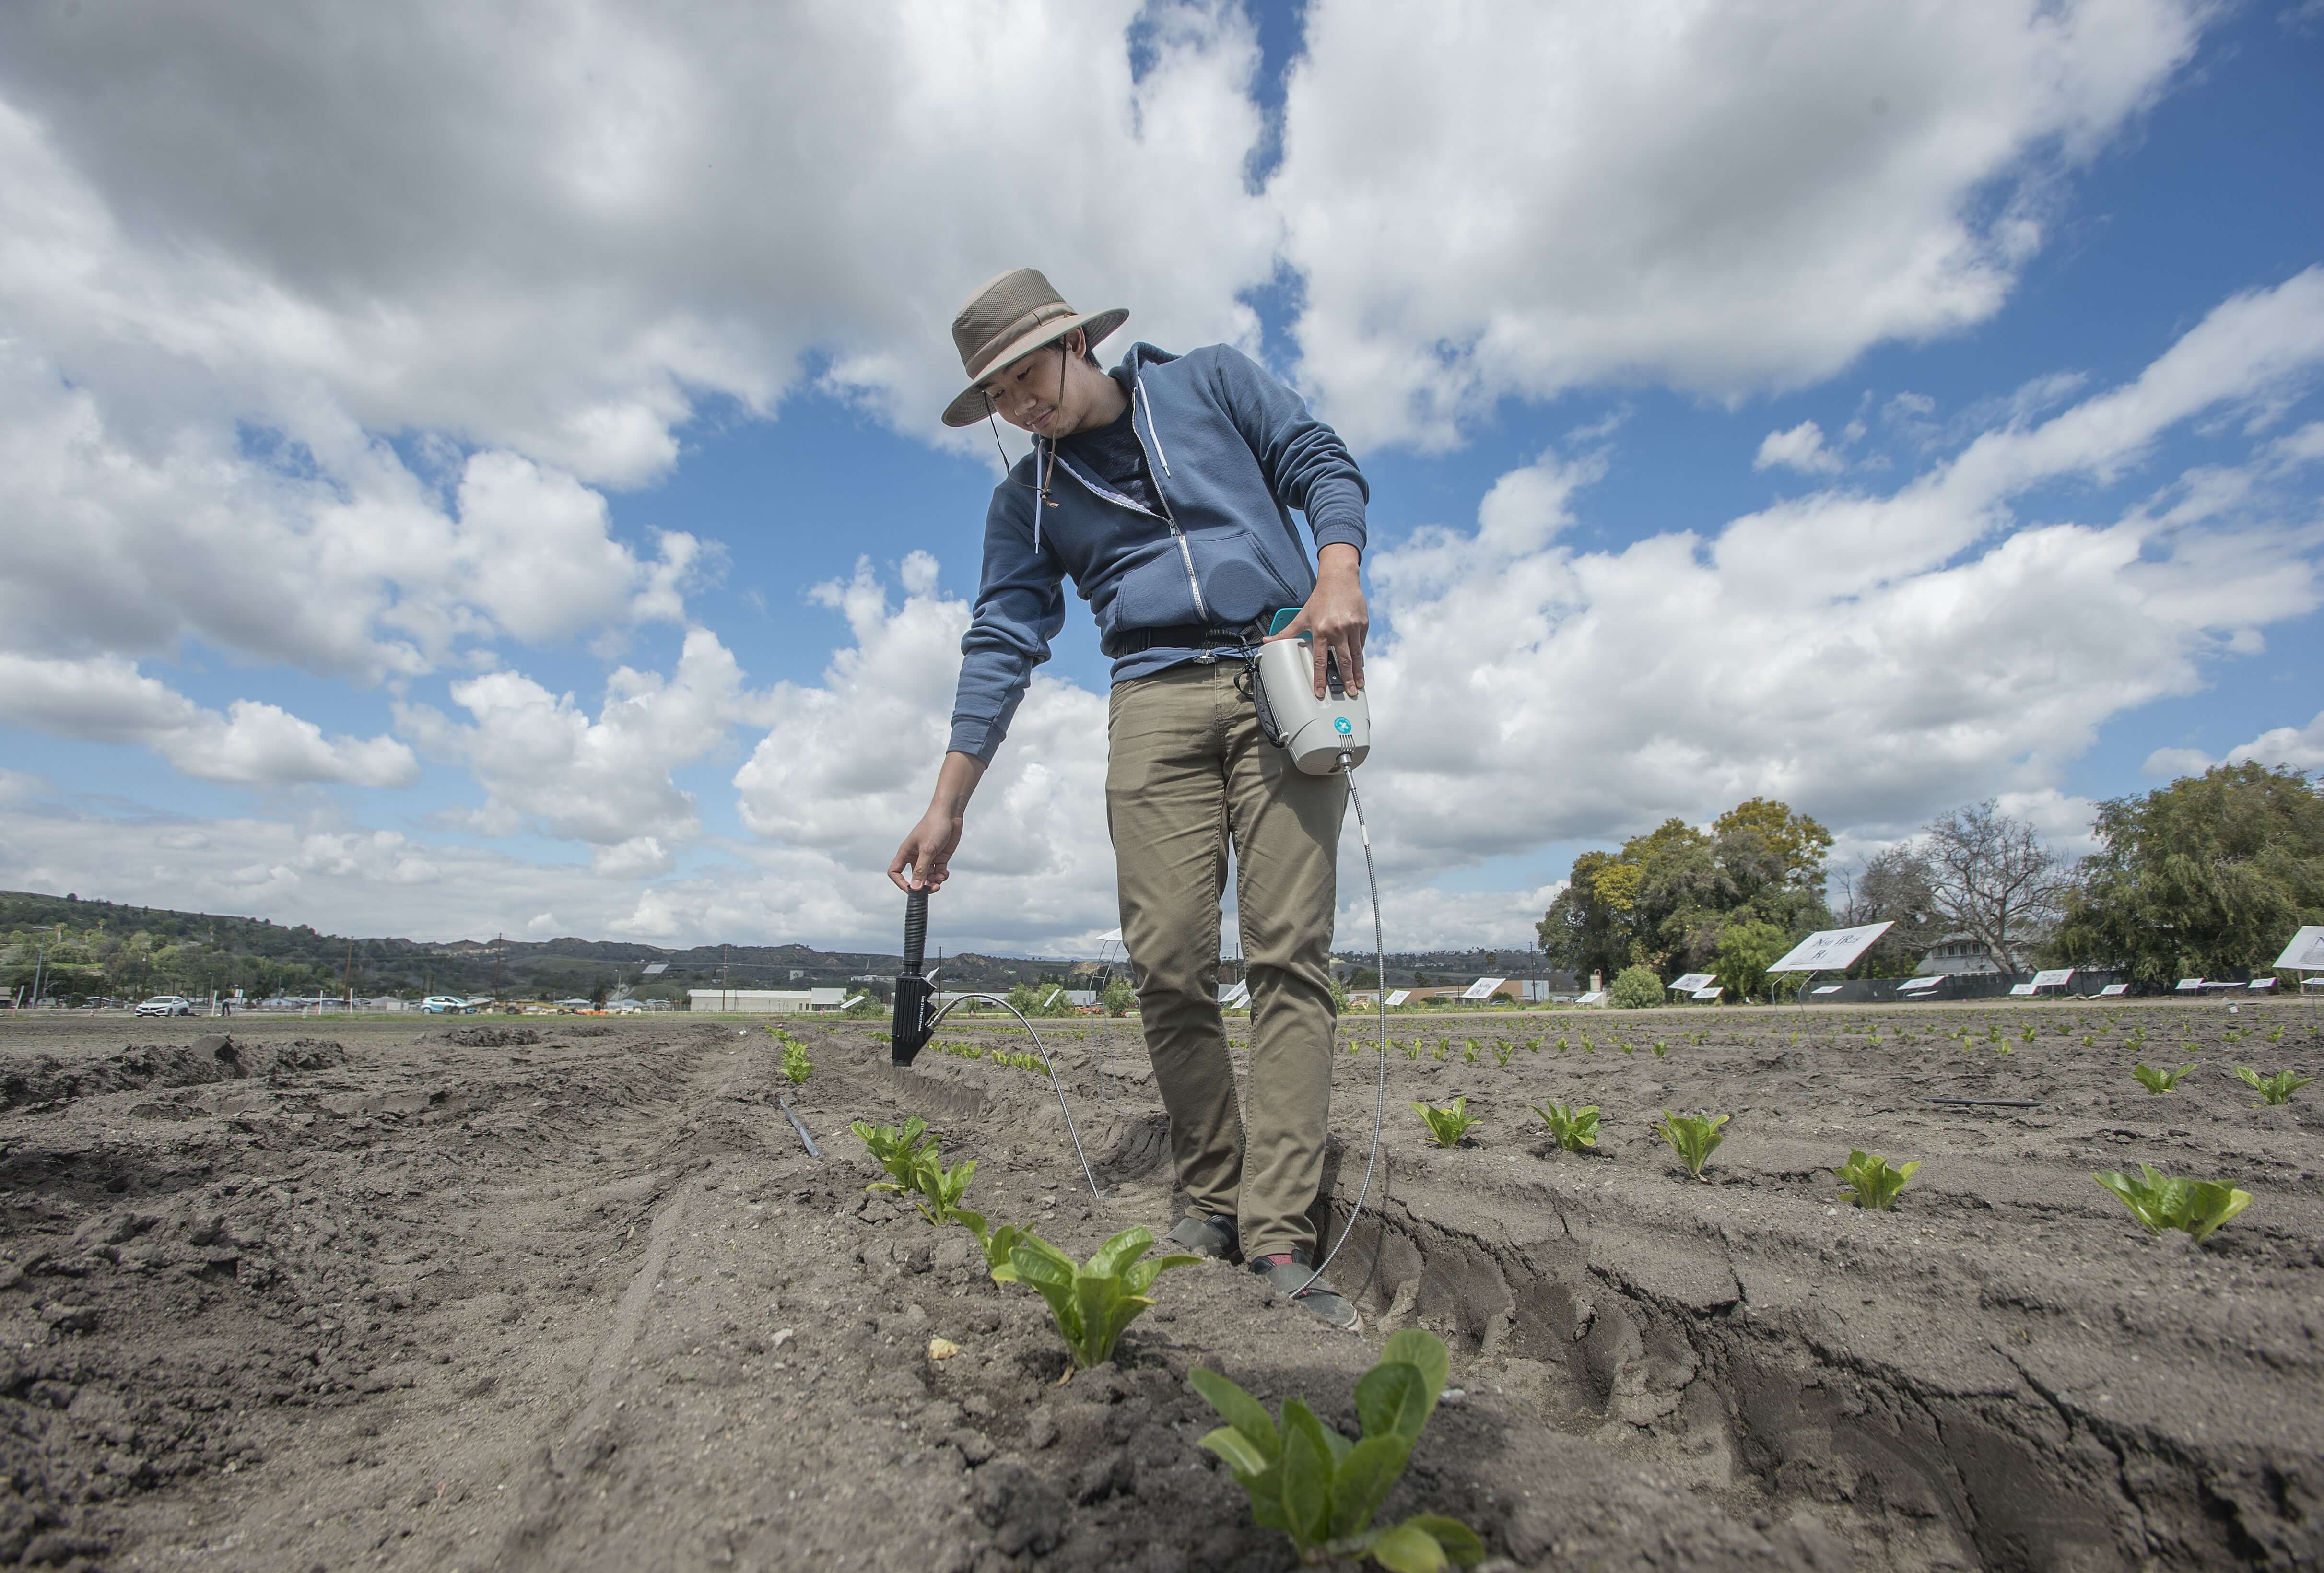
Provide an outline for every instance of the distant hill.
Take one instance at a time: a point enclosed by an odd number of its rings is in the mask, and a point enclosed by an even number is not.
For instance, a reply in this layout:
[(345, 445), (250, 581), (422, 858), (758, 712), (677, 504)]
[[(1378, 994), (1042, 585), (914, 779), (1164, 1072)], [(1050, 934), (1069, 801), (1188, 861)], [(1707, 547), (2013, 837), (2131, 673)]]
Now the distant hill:
[[(351, 984), (356, 994), (417, 997), (423, 992), (535, 998), (582, 997), (626, 986), (640, 998), (682, 998), (687, 988), (792, 988), (891, 980), (901, 964), (899, 953), (825, 952), (804, 945), (701, 945), (682, 949), (567, 937), (544, 941), (351, 937), (246, 916), (189, 912), (38, 893), (0, 892), (0, 989), (30, 986), (37, 970), (57, 980), (56, 991), (73, 997), (226, 992), (337, 995)], [(1087, 964), (1057, 959), (995, 957), (965, 952), (944, 958), (944, 981), (954, 986), (1009, 988), (1017, 982), (1066, 981)], [(656, 962), (666, 970), (649, 978), (643, 969)]]

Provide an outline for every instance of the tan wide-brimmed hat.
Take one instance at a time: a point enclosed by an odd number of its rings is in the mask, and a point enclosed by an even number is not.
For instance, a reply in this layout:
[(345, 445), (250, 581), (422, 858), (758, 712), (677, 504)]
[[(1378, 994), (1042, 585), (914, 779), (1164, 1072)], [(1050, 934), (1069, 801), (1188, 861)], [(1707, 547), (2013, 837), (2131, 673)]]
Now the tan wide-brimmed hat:
[(979, 384), (1033, 352), (1052, 344), (1076, 328), (1087, 329), (1087, 343), (1092, 348), (1123, 324), (1129, 314), (1125, 308), (1076, 315), (1038, 270), (1021, 268), (1001, 273), (982, 285), (953, 321), (952, 332), (971, 384), (943, 412), (945, 425), (962, 428), (986, 418), (990, 405)]

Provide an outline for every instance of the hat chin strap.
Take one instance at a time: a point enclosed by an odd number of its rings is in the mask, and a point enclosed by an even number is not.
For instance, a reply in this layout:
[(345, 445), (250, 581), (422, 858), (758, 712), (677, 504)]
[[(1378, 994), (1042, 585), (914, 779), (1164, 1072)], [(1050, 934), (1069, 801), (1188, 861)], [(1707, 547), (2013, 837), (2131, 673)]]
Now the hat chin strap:
[[(1056, 444), (1053, 438), (1044, 448), (1038, 434), (1034, 437), (1036, 451), (1043, 456), (1038, 470), (1038, 483), (1036, 487), (1038, 501), (1033, 521), (1033, 547), (1037, 554), (1040, 550), (1041, 506), (1055, 508), (1059, 505), (1048, 495), (1055, 472)], [(1005, 478), (1010, 466), (1004, 446), (998, 435), (996, 411), (991, 395), (986, 391), (983, 396), (987, 408), (988, 425), (994, 437), (997, 451), (1003, 461)], [(1062, 399), (1071, 353), (1061, 339), (1058, 345), (1061, 358), (1059, 395)]]

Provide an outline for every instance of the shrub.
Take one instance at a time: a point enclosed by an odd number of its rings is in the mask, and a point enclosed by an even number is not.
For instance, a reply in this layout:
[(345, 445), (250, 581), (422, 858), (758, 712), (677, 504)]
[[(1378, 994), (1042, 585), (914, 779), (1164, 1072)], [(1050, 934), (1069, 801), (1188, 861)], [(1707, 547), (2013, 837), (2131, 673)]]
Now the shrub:
[(1452, 1564), (1468, 1567), (1482, 1559), (1485, 1549), (1476, 1534), (1456, 1520), (1434, 1514), (1416, 1514), (1388, 1529), (1373, 1529), (1370, 1522), (1399, 1480), (1443, 1390), (1450, 1362), (1442, 1340), (1421, 1329), (1405, 1329), (1388, 1339), (1379, 1360), (1358, 1383), (1354, 1398), (1363, 1437), (1352, 1442), (1324, 1423), (1297, 1397), (1285, 1399), (1279, 1426), (1261, 1404), (1223, 1375), (1198, 1366), (1189, 1373), (1190, 1384), (1228, 1423), (1203, 1437), (1199, 1445), (1222, 1459), (1249, 1496), (1255, 1523), (1288, 1533), (1302, 1564), (1370, 1558), (1397, 1573), (1430, 1573)]
[(1125, 1016), (1137, 1007), (1136, 991), (1128, 980), (1117, 977), (1107, 984), (1102, 995), (1102, 1006), (1108, 1016), (1120, 1017)]
[(1150, 1230), (1138, 1226), (1110, 1237), (1084, 1265), (1029, 1231), (1019, 1230), (1008, 1255), (1017, 1280), (1034, 1288), (1047, 1302), (1075, 1369), (1084, 1369), (1111, 1359), (1121, 1332), (1154, 1302), (1145, 1293), (1161, 1272), (1201, 1262), (1201, 1256), (1184, 1253), (1140, 1260), (1155, 1242)]
[(1662, 980), (1653, 970), (1642, 965), (1636, 965), (1627, 968), (1618, 974), (1611, 986), (1610, 1003), (1618, 1008), (1643, 1008), (1656, 1006), (1662, 1002), (1665, 991)]

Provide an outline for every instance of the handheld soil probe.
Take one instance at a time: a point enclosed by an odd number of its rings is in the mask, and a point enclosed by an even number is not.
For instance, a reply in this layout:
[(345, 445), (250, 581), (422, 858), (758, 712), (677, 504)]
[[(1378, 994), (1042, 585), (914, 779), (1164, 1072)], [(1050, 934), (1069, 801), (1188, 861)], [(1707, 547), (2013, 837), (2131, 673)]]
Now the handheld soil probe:
[(899, 1067), (909, 1066), (947, 1014), (970, 1000), (984, 1001), (998, 1005), (1018, 1019), (1030, 1035), (1047, 1072), (1076, 1154), (1093, 1198), (1103, 1200), (1079, 1138), (1052, 1059), (1030, 1022), (1003, 998), (987, 993), (967, 993), (935, 1010), (932, 981), (923, 974), (929, 889), (908, 891), (904, 967), (897, 980), (891, 1026), (891, 1064)]

